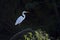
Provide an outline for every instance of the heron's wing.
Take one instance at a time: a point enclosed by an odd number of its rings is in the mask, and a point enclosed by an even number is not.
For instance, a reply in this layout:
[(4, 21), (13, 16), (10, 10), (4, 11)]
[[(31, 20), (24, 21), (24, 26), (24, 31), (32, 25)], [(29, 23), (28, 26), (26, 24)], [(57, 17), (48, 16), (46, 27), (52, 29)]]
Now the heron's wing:
[(15, 25), (20, 24), (24, 19), (25, 18), (21, 16), (19, 17), (18, 17), (15, 23)]

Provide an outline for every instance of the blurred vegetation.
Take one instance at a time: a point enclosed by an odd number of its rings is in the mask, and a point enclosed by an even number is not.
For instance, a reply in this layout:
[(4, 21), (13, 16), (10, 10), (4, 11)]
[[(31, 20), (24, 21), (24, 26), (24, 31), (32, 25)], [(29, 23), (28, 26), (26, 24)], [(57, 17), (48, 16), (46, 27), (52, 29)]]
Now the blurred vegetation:
[(25, 34), (27, 35), (24, 35), (25, 40), (52, 40), (50, 39), (49, 38), (47, 33), (45, 33), (39, 29), (40, 30), (35, 30), (35, 35), (34, 35), (30, 32), (27, 33), (30, 35)]
[(45, 32), (47, 31), (43, 31), (40, 29), (34, 30), (28, 29), (24, 29), (26, 30), (21, 30), (23, 31), (19, 32), (12, 36), (10, 40), (51, 40), (51, 39), (47, 33)]

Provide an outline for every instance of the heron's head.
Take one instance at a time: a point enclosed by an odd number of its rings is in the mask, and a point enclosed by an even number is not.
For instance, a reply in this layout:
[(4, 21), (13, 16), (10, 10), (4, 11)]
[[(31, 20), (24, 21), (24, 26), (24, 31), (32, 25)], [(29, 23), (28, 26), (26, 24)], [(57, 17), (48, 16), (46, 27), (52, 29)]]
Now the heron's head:
[(21, 13), (31, 13), (28, 11), (24, 11)]

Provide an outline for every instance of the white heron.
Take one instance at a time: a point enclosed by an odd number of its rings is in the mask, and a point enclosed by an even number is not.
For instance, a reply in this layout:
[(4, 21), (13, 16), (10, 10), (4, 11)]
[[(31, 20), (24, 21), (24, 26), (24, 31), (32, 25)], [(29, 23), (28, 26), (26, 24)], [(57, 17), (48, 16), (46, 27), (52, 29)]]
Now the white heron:
[(23, 11), (22, 14), (22, 16), (19, 16), (16, 21), (15, 24), (16, 25), (20, 24), (26, 17), (24, 13), (30, 13), (27, 11)]

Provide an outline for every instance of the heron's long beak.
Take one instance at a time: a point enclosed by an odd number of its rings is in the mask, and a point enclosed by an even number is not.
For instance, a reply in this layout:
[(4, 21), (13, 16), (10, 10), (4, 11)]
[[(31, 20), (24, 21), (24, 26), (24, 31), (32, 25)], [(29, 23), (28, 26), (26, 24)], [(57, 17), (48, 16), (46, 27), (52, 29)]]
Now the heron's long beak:
[(27, 13), (30, 13), (28, 10)]

